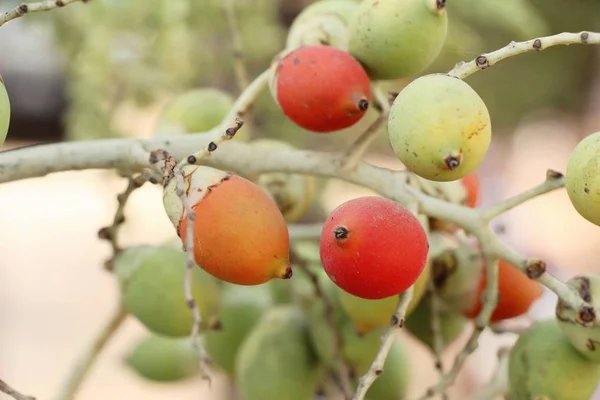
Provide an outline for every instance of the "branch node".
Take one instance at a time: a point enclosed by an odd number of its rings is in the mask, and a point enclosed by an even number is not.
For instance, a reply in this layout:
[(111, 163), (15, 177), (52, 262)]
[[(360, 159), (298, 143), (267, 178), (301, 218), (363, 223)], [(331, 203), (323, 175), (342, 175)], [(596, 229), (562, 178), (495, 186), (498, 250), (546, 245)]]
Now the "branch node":
[(546, 264), (544, 261), (537, 259), (531, 259), (527, 261), (525, 271), (527, 276), (531, 279), (538, 280), (546, 271)]

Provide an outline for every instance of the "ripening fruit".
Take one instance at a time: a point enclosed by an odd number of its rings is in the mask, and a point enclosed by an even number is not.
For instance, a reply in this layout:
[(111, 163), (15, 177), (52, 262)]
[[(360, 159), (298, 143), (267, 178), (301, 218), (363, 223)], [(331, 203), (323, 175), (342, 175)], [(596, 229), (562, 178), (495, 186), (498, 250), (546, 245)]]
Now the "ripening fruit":
[(286, 48), (291, 49), (304, 46), (319, 45), (328, 45), (346, 51), (348, 50), (349, 43), (347, 26), (352, 16), (358, 7), (358, 3), (353, 0), (320, 0), (310, 4), (303, 9), (294, 20), (290, 27), (287, 38), (286, 44)]
[(365, 115), (371, 100), (370, 80), (360, 63), (346, 52), (329, 46), (306, 46), (287, 52), (272, 65), (273, 76), (270, 87), (274, 97), (285, 115), (300, 127), (316, 133), (329, 133), (347, 128), (355, 124)]
[[(498, 291), (499, 297), (498, 304), (493, 313), (490, 321), (495, 322), (504, 320), (514, 318), (527, 313), (531, 306), (543, 293), (543, 288), (541, 284), (536, 281), (531, 279), (516, 267), (501, 259), (498, 266)], [(482, 272), (479, 289), (476, 296), (477, 302), (473, 309), (464, 314), (470, 318), (475, 318), (481, 310), (481, 297), (487, 282), (486, 272)]]
[(0, 146), (3, 145), (7, 135), (10, 122), (11, 108), (7, 90), (6, 89), (1, 76), (0, 77)]
[[(428, 348), (434, 351), (433, 336), (431, 318), (431, 303), (429, 299), (423, 299), (418, 305), (410, 317), (406, 319), (405, 324), (406, 329), (415, 337), (425, 344)], [(458, 338), (464, 330), (467, 325), (468, 321), (464, 316), (454, 313), (443, 311), (439, 313), (439, 323), (442, 342), (442, 350), (444, 350)]]
[[(311, 175), (306, 175), (275, 172), (259, 175), (254, 181), (264, 190), (269, 194), (277, 205), (285, 220), (289, 223), (297, 222), (309, 208), (314, 197), (315, 189), (315, 178)], [(290, 149), (294, 147), (283, 141), (269, 139), (260, 139), (252, 142), (253, 145), (275, 150), (280, 149)]]
[(127, 365), (141, 376), (152, 381), (165, 382), (179, 381), (192, 376), (198, 372), (200, 359), (197, 353), (194, 349), (189, 338), (173, 338), (150, 334), (137, 342), (132, 350), (125, 360)]
[[(399, 300), (398, 294), (387, 298), (374, 300), (357, 297), (347, 292), (342, 290), (339, 294), (340, 301), (343, 308), (352, 320), (356, 330), (360, 334), (364, 334), (376, 327), (381, 327), (389, 325), (391, 317), (398, 306)], [(417, 306), (421, 300), (426, 291), (430, 275), (431, 268), (428, 262), (414, 285), (413, 296), (409, 304), (406, 312), (406, 316), (410, 315)]]
[(316, 359), (309, 342), (306, 323), (300, 310), (291, 305), (285, 306), (281, 305), (271, 309), (266, 313), (246, 338), (241, 347), (236, 362), (236, 385), (241, 398), (248, 400), (282, 399), (291, 400), (313, 400), (318, 385), (319, 371)]
[(349, 52), (364, 65), (373, 80), (389, 80), (409, 77), (419, 73), (431, 64), (440, 53), (445, 41), (447, 33), (447, 13), (445, 9), (445, 0), (365, 0), (360, 3), (349, 25)]
[[(194, 226), (194, 259), (199, 266), (217, 278), (230, 283), (241, 285), (258, 285), (275, 278), (288, 279), (293, 275), (289, 260), (289, 250), (290, 242), (288, 228), (281, 213), (271, 198), (254, 183), (237, 175), (209, 167), (188, 165), (183, 168), (185, 176), (187, 197), (196, 215)], [(163, 198), (163, 202), (168, 215), (185, 247), (188, 220), (176, 191), (176, 178), (166, 182)]]
[(225, 284), (223, 288), (219, 309), (219, 329), (210, 330), (205, 333), (205, 348), (213, 363), (232, 377), (235, 371), (235, 360), (241, 345), (252, 329), (258, 322), (264, 313), (274, 304), (269, 289), (265, 286), (241, 286)]
[(355, 296), (367, 299), (381, 299), (400, 294), (414, 284), (425, 268), (428, 252), (428, 239), (424, 229), (416, 216), (403, 206), (389, 199), (375, 196), (367, 196), (347, 201), (331, 212), (323, 226), (320, 244), (320, 256), (325, 271), (337, 286)]
[(550, 319), (537, 322), (526, 331), (520, 335), (509, 355), (509, 392), (506, 398), (510, 400), (537, 399), (545, 396), (549, 399), (574, 400), (590, 400), (600, 380), (600, 364), (591, 362), (585, 358), (574, 349), (561, 331), (556, 320)]
[[(577, 323), (577, 311), (559, 299), (556, 308), (556, 316), (558, 324), (562, 331), (569, 339), (575, 348), (588, 359), (594, 362), (600, 363), (600, 327), (596, 325), (586, 326)], [(583, 276), (577, 276), (570, 279), (567, 284), (575, 288), (581, 298), (589, 303), (596, 308), (600, 306), (600, 274), (590, 274)]]
[[(125, 249), (116, 259), (114, 265), (114, 272), (120, 286), (122, 304), (126, 310), (149, 330), (160, 335), (176, 337), (189, 336), (192, 330), (193, 322), (193, 315), (187, 304), (183, 289), (183, 285), (186, 268), (186, 255), (182, 250), (168, 246), (153, 246), (143, 245)], [(220, 282), (209, 274), (196, 267), (192, 272), (192, 294), (198, 308), (206, 324), (210, 324), (217, 312), (220, 293)]]
[(167, 104), (163, 110), (159, 120), (156, 132), (156, 136), (165, 136), (175, 134), (205, 132), (219, 125), (228, 114), (234, 103), (234, 98), (228, 93), (216, 88), (196, 88), (187, 91), (177, 96)]
[(580, 142), (571, 153), (567, 166), (565, 177), (565, 186), (570, 200), (576, 210), (583, 218), (596, 225), (600, 226), (600, 131), (589, 135)]
[(467, 191), (467, 196), (465, 204), (467, 207), (474, 208), (478, 205), (480, 197), (480, 185), (478, 177), (476, 173), (471, 173), (462, 179), (462, 183)]
[(472, 173), (484, 159), (491, 141), (491, 121), (486, 105), (476, 92), (465, 82), (457, 78), (443, 74), (429, 74), (414, 80), (401, 91), (392, 104), (388, 121), (388, 134), (390, 143), (395, 153), (407, 169), (428, 180), (444, 182), (458, 180)]

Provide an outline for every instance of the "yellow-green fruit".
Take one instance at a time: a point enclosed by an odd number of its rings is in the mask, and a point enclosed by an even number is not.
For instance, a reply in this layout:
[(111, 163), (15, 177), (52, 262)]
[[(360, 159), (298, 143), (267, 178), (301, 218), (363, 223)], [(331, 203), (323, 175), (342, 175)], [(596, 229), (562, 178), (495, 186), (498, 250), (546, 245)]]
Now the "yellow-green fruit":
[[(410, 317), (406, 319), (405, 324), (406, 329), (414, 336), (424, 343), (429, 349), (434, 350), (433, 337), (431, 321), (431, 308), (429, 299), (423, 299), (419, 304)], [(454, 313), (440, 312), (439, 317), (439, 322), (442, 350), (448, 347), (464, 330), (468, 322), (464, 316)]]
[[(588, 359), (600, 364), (600, 327), (591, 322), (588, 326), (584, 326), (576, 322), (578, 320), (577, 315), (577, 311), (561, 300), (559, 299), (556, 306), (556, 317), (558, 324), (562, 331), (569, 339), (575, 348), (584, 356)], [(567, 284), (575, 288), (582, 299), (596, 308), (600, 307), (600, 274), (590, 274), (583, 276), (577, 276), (567, 281)]]
[(205, 132), (219, 125), (228, 114), (234, 103), (234, 98), (228, 93), (215, 88), (196, 88), (183, 93), (174, 98), (170, 103), (165, 106), (160, 117), (156, 131), (156, 136), (162, 136), (191, 133)]
[(126, 364), (144, 378), (154, 381), (162, 381), (164, 382), (181, 380), (190, 377), (199, 371), (199, 358), (190, 341), (188, 338), (173, 338), (150, 334), (136, 343), (130, 354), (126, 357)]
[[(260, 174), (254, 181), (269, 194), (276, 204), (287, 222), (292, 223), (298, 221), (308, 209), (314, 197), (315, 189), (315, 181), (313, 176), (309, 175), (282, 173), (274, 173)], [(251, 142), (259, 147), (276, 150), (281, 149), (292, 149), (292, 146), (282, 141), (269, 139), (262, 139)]]
[(242, 400), (258, 400), (275, 399), (298, 400), (313, 400), (317, 389), (320, 371), (314, 354), (309, 341), (306, 323), (301, 311), (297, 307), (281, 305), (269, 310), (246, 338), (241, 347), (236, 362), (236, 382), (238, 391)]
[(588, 136), (581, 141), (579, 143), (571, 153), (567, 166), (565, 180), (565, 186), (570, 200), (576, 210), (583, 218), (596, 225), (600, 226), (600, 131)]
[[(171, 246), (151, 246), (143, 245), (126, 249), (115, 260), (114, 268), (121, 290), (121, 300), (125, 309), (151, 331), (158, 334), (175, 337), (188, 336), (192, 330), (193, 322), (193, 315), (188, 305), (184, 294), (183, 285), (186, 268), (186, 253)], [(200, 268), (193, 268), (192, 273), (192, 295), (206, 324), (210, 324), (216, 317), (220, 293), (220, 282), (209, 274)]]
[[(357, 297), (347, 292), (342, 290), (339, 294), (341, 305), (352, 320), (357, 332), (364, 334), (376, 327), (388, 326), (390, 319), (398, 305), (399, 299), (398, 295), (378, 300), (371, 300)], [(431, 271), (431, 263), (428, 262), (423, 271), (415, 283), (414, 287), (413, 296), (407, 308), (406, 315), (410, 315), (417, 306), (426, 291)]]
[(521, 335), (510, 352), (509, 361), (509, 392), (507, 396), (507, 400), (531, 400), (545, 396), (550, 399), (571, 400), (589, 400), (600, 381), (600, 364), (589, 361), (573, 348), (568, 339), (561, 331), (556, 320), (551, 319), (537, 322)]
[(465, 82), (457, 78), (443, 74), (429, 74), (416, 79), (401, 91), (392, 104), (388, 121), (388, 135), (391, 146), (400, 160), (409, 170), (426, 179), (441, 182), (453, 181), (464, 178), (478, 167), (487, 153), (491, 140), (491, 120), (486, 105), (477, 93)]
[(456, 249), (447, 250), (433, 260), (432, 265), (432, 278), (433, 282), (436, 287), (436, 293), (440, 297), (443, 310), (453, 313), (457, 313), (470, 312), (476, 303), (482, 275), (484, 270), (484, 259), (477, 242), (464, 240), (457, 243)]
[(218, 317), (219, 321), (219, 329), (209, 330), (205, 333), (205, 347), (213, 363), (232, 377), (235, 372), (235, 359), (244, 340), (258, 322), (266, 310), (274, 304), (269, 290), (265, 285), (253, 286), (242, 286), (225, 284), (222, 291)]
[(383, 372), (375, 381), (367, 392), (366, 397), (367, 400), (397, 400), (405, 397), (408, 391), (410, 383), (411, 375), (410, 371), (411, 367), (408, 353), (400, 340), (394, 340), (384, 364)]
[(344, 50), (348, 49), (349, 43), (347, 27), (349, 21), (358, 7), (358, 3), (352, 0), (321, 0), (310, 4), (295, 18), (288, 33), (286, 44), (286, 48), (295, 48), (303, 46), (318, 45), (327, 45)]
[(349, 52), (361, 62), (371, 77), (376, 80), (387, 80), (405, 78), (419, 73), (431, 64), (440, 53), (444, 44), (447, 33), (447, 14), (444, 0), (365, 0), (360, 3), (349, 25)]
[(7, 135), (10, 122), (11, 109), (8, 94), (7, 92), (1, 76), (0, 77), (0, 146), (3, 145)]

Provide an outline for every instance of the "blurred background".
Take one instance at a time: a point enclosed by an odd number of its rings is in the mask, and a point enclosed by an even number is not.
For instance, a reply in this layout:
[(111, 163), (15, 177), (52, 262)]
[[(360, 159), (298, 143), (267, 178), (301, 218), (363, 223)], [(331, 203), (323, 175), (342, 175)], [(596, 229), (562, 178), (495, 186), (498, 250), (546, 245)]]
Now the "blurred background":
[[(48, 13), (32, 14), (0, 26), (0, 71), (11, 99), (12, 113), (8, 141), (0, 151), (35, 143), (153, 135), (162, 109), (171, 98), (193, 87), (216, 87), (237, 96), (231, 54), (231, 39), (221, 0), (95, 0), (86, 5), (77, 4)], [(44, 400), (56, 394), (62, 379), (115, 306), (119, 295), (113, 278), (101, 268), (110, 253), (109, 245), (96, 239), (97, 229), (112, 222), (117, 196), (126, 183), (104, 170), (62, 173), (0, 186), (0, 377), (22, 391)], [(481, 205), (489, 205), (542, 182), (547, 168), (564, 171), (570, 151), (585, 136), (600, 129), (600, 48), (576, 45), (520, 55), (467, 79), (488, 105), (492, 118), (494, 139), (486, 160), (478, 170), (483, 190)], [(516, 41), (567, 31), (600, 31), (600, 3), (596, 0), (454, 0), (448, 1), (449, 33), (443, 52), (427, 72), (446, 72), (456, 63)], [(494, 221), (505, 241), (527, 255), (544, 259), (555, 274), (565, 279), (581, 272), (599, 272), (600, 230), (576, 214), (564, 191), (556, 191), (521, 206)], [(165, 386), (144, 380), (125, 367), (123, 359), (133, 341), (145, 332), (140, 325), (130, 319), (104, 352), (78, 396), (81, 400), (112, 399), (222, 399), (228, 389), (224, 380), (217, 380), (211, 392), (199, 378)], [(246, 63), (252, 78), (268, 67), (273, 56), (283, 47), (289, 25), (309, 0), (239, 0), (235, 1)], [(332, 150), (349, 145), (376, 116), (372, 112), (355, 127), (329, 135), (314, 135), (296, 127), (285, 118), (267, 91), (260, 97), (251, 114), (251, 136), (281, 138), (299, 147)], [(134, 194), (126, 209), (127, 221), (120, 234), (124, 244), (161, 243), (175, 235), (163, 211), (158, 188), (146, 186)], [(450, 393), (453, 400), (466, 398), (492, 375), (497, 347), (515, 340), (511, 333), (496, 337), (484, 333), (479, 351), (473, 355)], [(315, 220), (347, 199), (368, 193), (363, 189), (337, 181), (322, 182), (323, 195), (318, 206), (305, 220)], [(435, 379), (432, 357), (420, 343), (407, 335), (415, 366), (411, 394), (418, 395)], [(383, 132), (368, 154), (370, 162), (392, 168), (399, 167)], [(555, 297), (548, 293), (531, 310), (532, 318), (553, 316)], [(458, 340), (443, 358), (448, 365), (465, 341)], [(0, 0), (0, 13), (14, 7), (18, 2)], [(389, 82), (389, 90), (400, 89), (410, 81)]]

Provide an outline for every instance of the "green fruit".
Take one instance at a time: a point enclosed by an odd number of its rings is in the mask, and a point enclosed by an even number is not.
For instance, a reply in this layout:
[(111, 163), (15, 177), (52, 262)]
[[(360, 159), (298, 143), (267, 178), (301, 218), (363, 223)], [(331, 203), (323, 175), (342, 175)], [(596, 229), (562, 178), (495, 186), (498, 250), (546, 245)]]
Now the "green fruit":
[[(431, 326), (431, 307), (429, 299), (426, 299), (419, 304), (410, 317), (406, 319), (405, 324), (406, 329), (415, 337), (424, 343), (429, 349), (434, 350), (433, 339), (433, 335)], [(439, 312), (440, 335), (442, 340), (442, 350), (446, 348), (458, 338), (465, 328), (468, 322), (466, 318), (460, 314)]]
[[(276, 172), (261, 174), (254, 180), (275, 202), (287, 222), (291, 223), (296, 222), (301, 218), (308, 209), (314, 197), (315, 187), (315, 180), (313, 176), (309, 175), (282, 173)], [(292, 149), (293, 147), (287, 143), (278, 140), (268, 139), (262, 139), (251, 142), (259, 147), (276, 150), (281, 149)]]
[[(143, 245), (126, 249), (115, 260), (114, 271), (120, 286), (123, 305), (127, 311), (141, 322), (147, 329), (158, 334), (175, 337), (187, 336), (191, 333), (193, 324), (193, 316), (185, 298), (183, 285), (186, 268), (186, 253), (171, 246), (151, 246)], [(216, 317), (220, 292), (220, 282), (202, 269), (195, 266), (192, 272), (192, 290), (194, 298), (205, 324), (209, 324)]]
[(358, 3), (352, 0), (320, 0), (309, 5), (294, 19), (287, 36), (286, 48), (291, 49), (303, 46), (318, 45), (326, 44), (346, 51), (349, 45), (347, 26), (352, 16), (358, 7)]
[(10, 122), (11, 109), (9, 100), (8, 93), (4, 84), (1, 75), (0, 77), (0, 146), (3, 145), (7, 135)]
[[(575, 348), (585, 357), (593, 362), (600, 363), (600, 327), (596, 325), (584, 326), (577, 323), (577, 311), (559, 299), (556, 306), (556, 316), (559, 326), (564, 334), (568, 337)], [(570, 279), (567, 284), (575, 288), (581, 298), (589, 303), (596, 308), (600, 307), (600, 274), (590, 274), (583, 276), (577, 276)]]
[(485, 157), (491, 141), (491, 121), (486, 105), (476, 92), (465, 82), (452, 76), (441, 74), (433, 74), (423, 76), (413, 81), (402, 90), (393, 102), (388, 123), (388, 135), (391, 146), (402, 163), (411, 171), (425, 179), (441, 182), (453, 181), (463, 178), (474, 171)]
[[(387, 326), (390, 322), (391, 317), (398, 306), (399, 300), (399, 296), (392, 296), (384, 299), (374, 300), (366, 299), (357, 297), (345, 291), (341, 290), (339, 296), (342, 307), (351, 318), (358, 333), (366, 333), (376, 327)], [(407, 317), (416, 308), (427, 289), (428, 284), (431, 271), (431, 264), (428, 262), (414, 285), (413, 296), (408, 306), (406, 313)]]
[(151, 334), (136, 343), (133, 349), (126, 359), (126, 364), (143, 377), (153, 381), (176, 381), (181, 380), (196, 374), (199, 370), (199, 357), (193, 348), (188, 338), (183, 339), (179, 338), (171, 338)]
[(576, 210), (583, 218), (596, 225), (600, 226), (600, 131), (589, 135), (582, 140), (574, 149), (571, 153), (567, 166), (565, 178), (565, 186), (570, 200)]
[(419, 73), (431, 64), (440, 53), (444, 44), (447, 33), (447, 13), (445, 9), (445, 0), (365, 0), (360, 3), (349, 25), (349, 52), (362, 63), (373, 80), (385, 80), (405, 78)]
[(176, 97), (164, 108), (159, 121), (157, 129), (157, 136), (164, 136), (176, 134), (205, 132), (219, 125), (228, 114), (234, 103), (234, 98), (226, 92), (215, 88), (196, 88), (183, 93)]
[(536, 323), (526, 331), (522, 333), (512, 349), (509, 358), (509, 389), (508, 400), (531, 400), (544, 396), (550, 399), (563, 400), (589, 400), (600, 380), (600, 364), (590, 362), (575, 350), (561, 331), (556, 320), (550, 319)]
[(366, 396), (367, 400), (397, 400), (405, 397), (408, 391), (411, 377), (409, 355), (404, 346), (399, 340), (394, 340), (384, 364), (383, 372), (375, 381), (367, 392)]
[(214, 363), (232, 377), (235, 371), (235, 360), (240, 346), (267, 309), (274, 304), (269, 290), (265, 285), (253, 286), (240, 286), (227, 284), (223, 286), (218, 316), (220, 324), (219, 329), (207, 331), (205, 335), (205, 348)]
[(313, 400), (318, 386), (319, 371), (316, 359), (309, 342), (306, 323), (300, 310), (292, 306), (278, 306), (268, 311), (247, 337), (240, 349), (236, 362), (236, 381), (239, 394), (243, 400), (260, 400), (275, 399), (298, 400)]
[(457, 242), (457, 248), (448, 250), (434, 259), (432, 265), (432, 277), (437, 293), (441, 300), (443, 310), (452, 313), (457, 313), (470, 312), (476, 303), (482, 275), (484, 271), (484, 259), (477, 242), (471, 242), (465, 240)]

